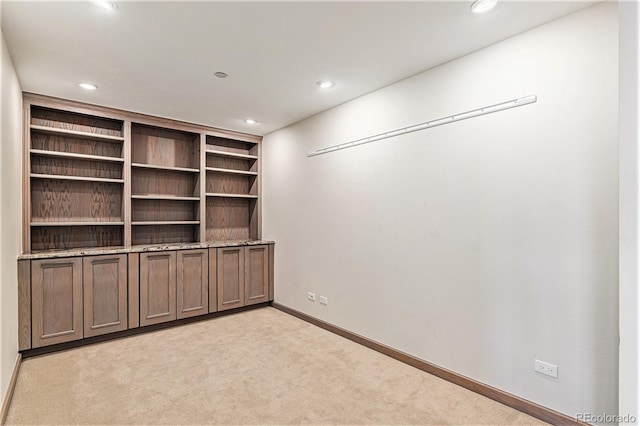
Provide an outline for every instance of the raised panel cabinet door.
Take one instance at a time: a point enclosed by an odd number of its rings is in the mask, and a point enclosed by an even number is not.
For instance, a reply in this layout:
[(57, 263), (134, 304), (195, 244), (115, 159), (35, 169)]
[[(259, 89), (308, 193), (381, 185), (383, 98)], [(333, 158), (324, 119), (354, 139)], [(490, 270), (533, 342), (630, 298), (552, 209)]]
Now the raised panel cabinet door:
[(140, 325), (145, 326), (175, 320), (176, 318), (176, 251), (171, 252), (145, 253), (140, 254)]
[(82, 283), (82, 258), (65, 258), (59, 259), (35, 260), (31, 262), (32, 324), (32, 344), (33, 348), (76, 340), (83, 338)]
[(244, 306), (245, 274), (244, 268), (245, 254), (244, 247), (230, 247), (226, 248), (219, 248), (217, 255), (217, 279), (218, 301), (218, 310), (221, 311)]
[(177, 252), (177, 318), (180, 319), (205, 314), (208, 312), (208, 249), (200, 250), (186, 250)]
[(255, 304), (269, 301), (269, 250), (268, 245), (261, 245), (259, 246), (250, 246), (245, 248), (245, 305)]
[(127, 329), (127, 255), (121, 254), (119, 255), (110, 255), (85, 257), (83, 261), (84, 317), (84, 337), (95, 336)]

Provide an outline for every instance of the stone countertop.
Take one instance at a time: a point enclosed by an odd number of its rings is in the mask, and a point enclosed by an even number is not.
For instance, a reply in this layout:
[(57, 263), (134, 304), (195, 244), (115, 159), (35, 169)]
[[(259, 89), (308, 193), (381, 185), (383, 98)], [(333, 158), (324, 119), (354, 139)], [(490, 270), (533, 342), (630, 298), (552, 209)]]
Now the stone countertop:
[(54, 250), (29, 253), (23, 253), (18, 256), (17, 260), (30, 260), (71, 257), (103, 255), (114, 254), (167, 251), (180, 250), (243, 246), (270, 244), (275, 244), (275, 241), (261, 240), (232, 240), (228, 241), (217, 241), (205, 242), (183, 243), (175, 243), (144, 245), (139, 245), (127, 247), (82, 248), (63, 250)]

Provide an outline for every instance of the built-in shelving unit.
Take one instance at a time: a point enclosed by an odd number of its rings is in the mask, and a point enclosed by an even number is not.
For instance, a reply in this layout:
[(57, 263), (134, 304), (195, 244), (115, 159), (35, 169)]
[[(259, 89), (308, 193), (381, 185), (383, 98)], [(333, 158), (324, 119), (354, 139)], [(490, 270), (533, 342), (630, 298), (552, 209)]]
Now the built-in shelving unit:
[(66, 249), (86, 247), (122, 246), (124, 241), (123, 185), (124, 181), (123, 132), (124, 121), (36, 106), (31, 106), (28, 130), (29, 156), (30, 222), (30, 250)]
[(141, 245), (208, 242), (247, 241), (260, 240), (260, 137), (46, 97), (25, 94), (25, 213), (25, 224), (23, 235), (24, 253), (96, 247), (127, 247)]
[(18, 259), (18, 308), (19, 350), (24, 351), (196, 316), (273, 301), (274, 242), (261, 240), (260, 217), (260, 137), (226, 130), (31, 94), (24, 94), (23, 193), (23, 252)]
[(257, 238), (258, 230), (259, 165), (259, 144), (207, 135), (205, 153), (206, 151), (206, 240), (228, 240)]
[(131, 174), (132, 190), (132, 244), (181, 243), (199, 241), (200, 171), (200, 134), (134, 123), (131, 132), (132, 154)]

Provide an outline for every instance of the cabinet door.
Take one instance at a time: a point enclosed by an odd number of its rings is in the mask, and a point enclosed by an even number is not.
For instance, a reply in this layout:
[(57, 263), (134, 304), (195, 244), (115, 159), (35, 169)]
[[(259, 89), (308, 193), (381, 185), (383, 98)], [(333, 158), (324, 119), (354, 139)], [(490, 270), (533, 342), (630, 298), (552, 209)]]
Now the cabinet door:
[(268, 287), (269, 281), (269, 252), (267, 244), (258, 246), (249, 246), (245, 248), (245, 305), (255, 304), (269, 301), (269, 291)]
[(176, 319), (176, 252), (146, 253), (140, 254), (140, 325), (143, 326), (170, 321)]
[(180, 319), (205, 314), (208, 312), (208, 249), (200, 250), (177, 251), (177, 318)]
[(80, 339), (83, 337), (82, 282), (82, 258), (77, 258), (37, 260), (31, 261), (32, 293), (32, 343), (33, 348)]
[(218, 305), (218, 310), (221, 311), (244, 306), (244, 292), (245, 288), (244, 269), (244, 247), (230, 247), (226, 248), (218, 248), (217, 261), (218, 266), (217, 275)]
[(84, 337), (89, 337), (123, 330), (127, 329), (127, 258), (126, 254), (116, 255), (94, 256), (84, 258), (83, 262), (84, 316)]

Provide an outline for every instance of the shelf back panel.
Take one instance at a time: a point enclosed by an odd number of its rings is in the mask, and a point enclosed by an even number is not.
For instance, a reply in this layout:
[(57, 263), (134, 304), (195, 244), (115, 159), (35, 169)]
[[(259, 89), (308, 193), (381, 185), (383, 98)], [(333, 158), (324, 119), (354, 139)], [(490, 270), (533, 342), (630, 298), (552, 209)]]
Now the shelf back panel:
[(160, 244), (177, 243), (189, 243), (198, 241), (199, 229), (199, 225), (140, 225), (132, 227), (132, 245)]
[(199, 142), (199, 135), (196, 134), (149, 126), (134, 124), (132, 128), (132, 162), (161, 166), (179, 167), (188, 168), (199, 168), (200, 155)]
[(114, 247), (123, 245), (123, 226), (59, 226), (57, 227), (38, 227), (32, 229), (31, 240), (31, 251), (37, 251), (67, 249), (95, 247)]
[(182, 196), (199, 196), (199, 192), (197, 184), (199, 175), (191, 173), (178, 172), (148, 169), (137, 169), (132, 171), (132, 195), (159, 195)]
[(206, 180), (206, 193), (242, 194), (246, 195), (249, 194), (250, 186), (250, 182), (256, 180), (254, 176), (239, 175), (216, 173), (207, 173)]
[(254, 209), (255, 201), (246, 199), (228, 198), (208, 198), (206, 202), (206, 241), (223, 241), (249, 239), (253, 237), (250, 234), (250, 229), (251, 211)]
[(123, 137), (123, 122), (119, 120), (108, 119), (106, 118), (70, 112), (36, 106), (32, 106), (31, 111), (31, 124), (41, 126), (67, 130), (78, 131), (103, 135)]
[(31, 148), (34, 149), (70, 153), (101, 156), (118, 158), (122, 158), (123, 142), (114, 142), (90, 140), (86, 140), (58, 135), (45, 134), (33, 132), (31, 135)]
[(199, 205), (199, 201), (167, 200), (146, 200), (134, 199), (132, 202), (132, 222), (145, 221), (189, 221), (198, 220)]
[(42, 222), (81, 221), (95, 221), (99, 222), (114, 221), (123, 221), (123, 206), (122, 185), (102, 182), (71, 181), (67, 180), (32, 179), (31, 184), (32, 193), (31, 212), (32, 221)]
[(32, 155), (31, 162), (31, 172), (35, 174), (40, 174), (91, 177), (100, 178), (119, 179), (123, 178), (123, 163), (106, 162), (90, 160), (58, 158), (48, 157), (36, 155)]
[(251, 149), (257, 145), (252, 143), (219, 137), (212, 136), (208, 135), (206, 139), (206, 143), (207, 147), (215, 150), (247, 155), (252, 155)]
[(237, 170), (244, 171), (256, 171), (251, 168), (255, 162), (254, 160), (249, 160), (232, 158), (217, 156), (214, 154), (208, 154), (206, 158), (206, 166), (209, 167)]

